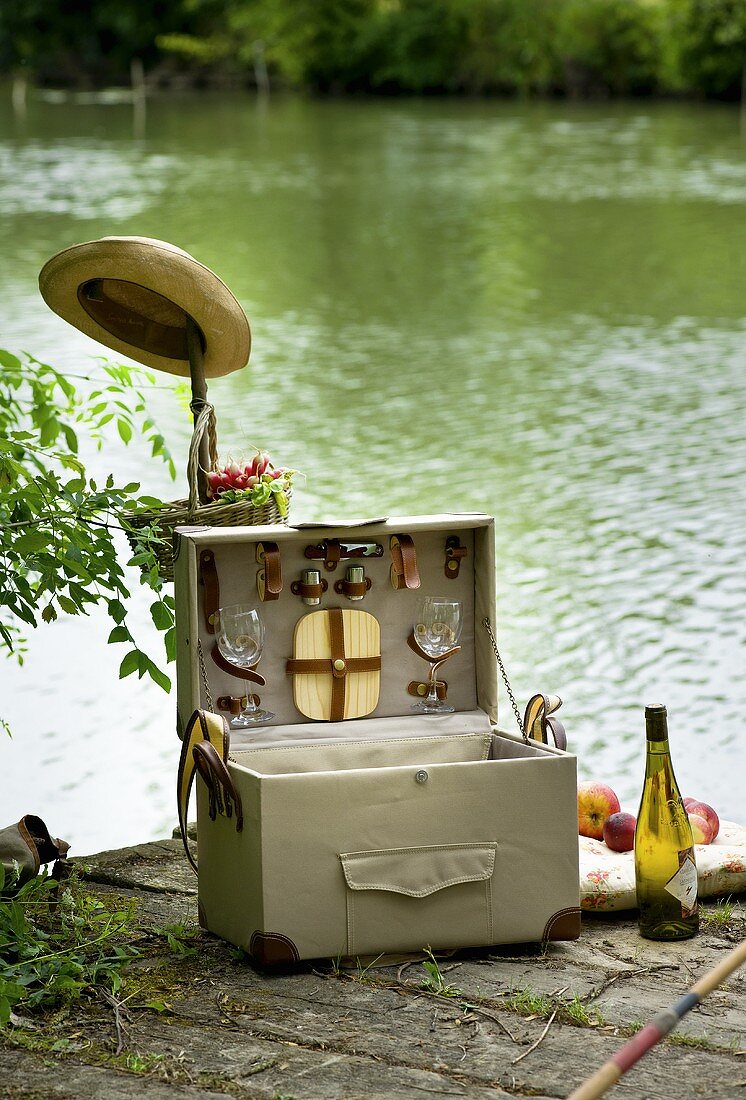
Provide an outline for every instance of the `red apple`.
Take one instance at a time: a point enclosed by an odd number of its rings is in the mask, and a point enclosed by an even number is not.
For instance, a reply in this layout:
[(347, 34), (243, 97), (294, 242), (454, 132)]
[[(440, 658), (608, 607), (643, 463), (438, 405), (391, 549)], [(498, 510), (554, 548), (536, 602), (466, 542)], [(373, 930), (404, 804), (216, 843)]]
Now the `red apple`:
[(578, 785), (578, 830), (580, 835), (600, 840), (603, 839), (603, 826), (608, 817), (620, 811), (620, 804), (618, 798), (611, 788), (597, 781), (588, 781)]
[(685, 805), (689, 813), (693, 813), (705, 818), (710, 826), (713, 841), (719, 833), (720, 824), (718, 815), (712, 807), (705, 803), (697, 800), (686, 800)]
[(603, 826), (603, 839), (609, 848), (617, 852), (626, 852), (633, 850), (636, 822), (636, 818), (632, 814), (624, 812), (610, 814)]
[(707, 819), (700, 815), (689, 811), (688, 816), (692, 831), (693, 840), (695, 844), (704, 845), (710, 844), (713, 838), (712, 829)]

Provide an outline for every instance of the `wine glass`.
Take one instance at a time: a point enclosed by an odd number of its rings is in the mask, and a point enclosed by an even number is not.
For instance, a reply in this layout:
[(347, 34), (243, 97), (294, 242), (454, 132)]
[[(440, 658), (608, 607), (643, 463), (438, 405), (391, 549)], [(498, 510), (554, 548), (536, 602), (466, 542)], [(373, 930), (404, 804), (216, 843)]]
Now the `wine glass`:
[[(216, 626), (216, 638), (219, 651), (227, 661), (242, 668), (253, 669), (260, 659), (264, 644), (264, 625), (259, 611), (247, 605), (239, 604), (218, 609)], [(267, 722), (276, 716), (273, 713), (258, 707), (252, 697), (251, 682), (247, 681), (247, 702), (241, 713), (232, 720), (230, 724), (232, 729), (240, 729)]]
[(428, 695), (413, 705), (411, 709), (428, 713), (440, 713), (453, 712), (456, 708), (438, 699), (437, 692), (437, 670), (448, 658), (460, 651), (459, 641), (463, 623), (463, 607), (461, 601), (443, 597), (427, 596), (419, 601), (414, 627), (414, 639), (426, 658), (431, 662), (428, 680)]

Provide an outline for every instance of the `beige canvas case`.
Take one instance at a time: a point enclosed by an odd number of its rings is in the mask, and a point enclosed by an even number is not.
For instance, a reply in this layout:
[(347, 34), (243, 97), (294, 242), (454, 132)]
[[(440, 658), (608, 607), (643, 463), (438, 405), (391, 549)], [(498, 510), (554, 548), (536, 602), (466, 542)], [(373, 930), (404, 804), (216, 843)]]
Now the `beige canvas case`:
[[(575, 756), (498, 729), (496, 666), (484, 620), (495, 622), (494, 520), (481, 514), (388, 519), (361, 525), (181, 530), (177, 538), (176, 566), (178, 725), (181, 736), (195, 710), (223, 703), (251, 688), (277, 717), (265, 726), (232, 733), (226, 775), (242, 810), (242, 829), (230, 797), (216, 796), (200, 777), (197, 783), (200, 922), (266, 966), (317, 957), (357, 956), (576, 937), (580, 931)], [(376, 709), (366, 717), (342, 721), (310, 721), (294, 707), (293, 677), (286, 672), (297, 622), (312, 610), (361, 608), (380, 622), (380, 689)], [(456, 713), (437, 715), (412, 712), (409, 685), (426, 679), (427, 667), (406, 645), (420, 595), (451, 595), (464, 603), (463, 649), (440, 670)], [(267, 639), (259, 669), (267, 684), (247, 684), (213, 659), (215, 640), (206, 613), (214, 603), (254, 602), (264, 617)], [(351, 603), (331, 582), (344, 574), (345, 561), (322, 574), (330, 581), (318, 608), (306, 606), (290, 587), (310, 564), (305, 551), (326, 541), (379, 543), (384, 554), (363, 560), (369, 584), (362, 601)], [(393, 587), (391, 537), (404, 534), (414, 546), (420, 587)], [(276, 546), (273, 591), (267, 600), (266, 574), (257, 581), (265, 546)], [(459, 547), (458, 569), (448, 566), (447, 540)], [(206, 554), (211, 571), (201, 569)]]

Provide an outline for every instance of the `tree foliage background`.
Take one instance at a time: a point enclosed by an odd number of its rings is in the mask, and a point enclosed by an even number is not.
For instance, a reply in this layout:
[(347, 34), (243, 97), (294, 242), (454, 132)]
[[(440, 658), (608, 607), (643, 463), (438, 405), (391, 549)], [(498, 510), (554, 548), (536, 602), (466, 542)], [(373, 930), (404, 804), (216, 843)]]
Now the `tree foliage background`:
[(41, 82), (88, 86), (128, 81), (131, 60), (138, 57), (153, 80), (207, 83), (252, 83), (265, 64), (274, 83), (322, 92), (608, 95), (689, 94), (738, 99), (746, 81), (746, 0), (80, 0), (72, 6), (55, 0), (4, 0), (0, 7), (0, 70), (10, 74), (24, 73)]

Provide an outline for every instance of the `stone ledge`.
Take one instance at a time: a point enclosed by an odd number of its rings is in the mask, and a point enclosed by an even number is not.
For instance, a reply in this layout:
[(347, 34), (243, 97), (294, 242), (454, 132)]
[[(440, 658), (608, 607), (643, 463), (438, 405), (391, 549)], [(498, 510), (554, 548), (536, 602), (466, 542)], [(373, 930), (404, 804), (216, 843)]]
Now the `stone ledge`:
[[(196, 882), (178, 840), (168, 839), (85, 858), (86, 877), (93, 892), (118, 892), (136, 898), (143, 956), (128, 970), (125, 993), (128, 1009), (125, 1051), (116, 1059), (113, 1012), (101, 1001), (78, 1002), (48, 1019), (50, 1038), (45, 1050), (44, 1028), (31, 1033), (36, 1050), (23, 1048), (13, 1030), (0, 1034), (0, 1079), (7, 1098), (146, 1098), (170, 1100), (187, 1092), (210, 1099), (221, 1096), (327, 1100), (387, 1097), (422, 1100), (423, 1095), (498, 1100), (514, 1095), (560, 1099), (621, 1045), (631, 1028), (671, 1003), (745, 934), (746, 907), (737, 904), (727, 926), (710, 920), (696, 940), (666, 946), (642, 940), (630, 919), (585, 917), (580, 941), (550, 944), (545, 953), (533, 945), (470, 952), (441, 963), (452, 996), (436, 995), (422, 986), (426, 971), (417, 963), (362, 972), (341, 972), (327, 959), (285, 975), (263, 975), (236, 957), (235, 950), (196, 927)], [(618, 1089), (629, 1100), (693, 1100), (704, 1095), (713, 1100), (732, 1100), (746, 1083), (746, 1059), (735, 1052), (746, 1029), (746, 974), (740, 972), (684, 1020), (679, 1033), (657, 1047)], [(194, 954), (174, 956), (152, 929), (185, 923), (193, 933)], [(66, 1053), (52, 1053), (48, 1048), (61, 1030), (74, 1038)], [(528, 1052), (546, 1026), (546, 1004), (560, 1008), (543, 1041)], [(524, 1014), (512, 995), (523, 993)]]

